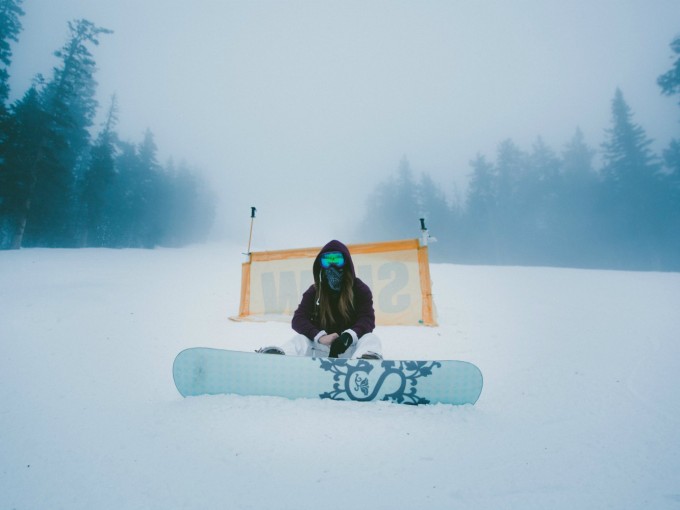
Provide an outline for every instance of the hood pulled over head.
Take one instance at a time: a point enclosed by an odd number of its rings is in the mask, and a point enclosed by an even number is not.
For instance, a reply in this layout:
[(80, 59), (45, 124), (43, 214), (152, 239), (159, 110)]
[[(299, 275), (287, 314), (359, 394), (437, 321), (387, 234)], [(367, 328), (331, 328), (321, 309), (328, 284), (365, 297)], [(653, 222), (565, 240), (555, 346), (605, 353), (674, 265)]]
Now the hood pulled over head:
[(345, 261), (344, 267), (344, 271), (350, 273), (354, 278), (355, 274), (353, 262), (349, 251), (346, 245), (337, 240), (332, 240), (325, 245), (320, 251), (316, 257), (313, 264), (314, 281), (317, 285), (320, 283), (321, 265), (321, 254), (329, 252), (338, 252), (342, 253)]

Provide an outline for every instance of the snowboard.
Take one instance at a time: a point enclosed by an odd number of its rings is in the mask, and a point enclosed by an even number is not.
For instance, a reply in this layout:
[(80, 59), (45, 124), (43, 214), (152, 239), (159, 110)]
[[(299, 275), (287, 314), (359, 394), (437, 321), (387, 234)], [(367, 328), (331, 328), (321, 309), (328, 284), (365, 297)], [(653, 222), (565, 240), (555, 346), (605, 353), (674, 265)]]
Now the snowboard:
[(451, 360), (433, 361), (347, 359), (341, 358), (317, 358), (254, 353), (197, 347), (184, 350), (176, 356), (173, 366), (173, 378), (179, 392), (183, 397), (203, 395), (226, 394), (286, 397), (290, 399), (307, 398), (366, 402), (379, 400), (412, 405), (440, 403), (458, 405), (475, 403), (482, 392), (483, 378), (479, 369), (471, 363)]

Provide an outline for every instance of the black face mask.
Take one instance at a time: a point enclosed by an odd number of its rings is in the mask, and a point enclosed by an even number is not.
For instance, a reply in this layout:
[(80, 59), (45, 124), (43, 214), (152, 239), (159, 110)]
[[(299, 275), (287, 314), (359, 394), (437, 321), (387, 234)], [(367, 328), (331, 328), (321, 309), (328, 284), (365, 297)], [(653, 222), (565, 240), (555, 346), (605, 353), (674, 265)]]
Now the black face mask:
[(344, 271), (343, 268), (339, 268), (331, 266), (323, 270), (324, 278), (330, 289), (335, 292), (340, 292), (342, 285), (342, 280)]

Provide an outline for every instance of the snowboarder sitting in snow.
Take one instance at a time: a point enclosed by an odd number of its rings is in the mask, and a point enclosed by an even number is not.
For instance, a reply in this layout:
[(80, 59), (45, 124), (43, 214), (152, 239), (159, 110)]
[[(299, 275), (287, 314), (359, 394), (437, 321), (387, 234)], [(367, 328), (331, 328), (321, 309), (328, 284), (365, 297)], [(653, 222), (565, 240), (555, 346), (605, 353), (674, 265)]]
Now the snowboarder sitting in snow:
[(355, 276), (354, 266), (348, 249), (341, 241), (333, 240), (325, 245), (315, 259), (313, 265), (314, 283), (304, 293), (292, 320), (292, 327), (298, 334), (281, 347), (265, 347), (256, 351), (262, 353), (296, 355), (301, 356), (382, 359), (381, 350), (381, 342), (373, 332), (375, 324), (372, 294), (368, 286)]

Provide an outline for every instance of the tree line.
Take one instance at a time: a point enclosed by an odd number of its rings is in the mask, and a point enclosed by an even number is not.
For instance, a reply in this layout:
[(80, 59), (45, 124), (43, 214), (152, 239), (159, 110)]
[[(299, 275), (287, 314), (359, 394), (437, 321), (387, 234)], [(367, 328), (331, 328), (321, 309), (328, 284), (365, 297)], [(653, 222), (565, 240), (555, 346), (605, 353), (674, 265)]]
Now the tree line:
[[(464, 200), (451, 202), (427, 173), (416, 177), (407, 158), (402, 159), (396, 174), (378, 186), (368, 201), (368, 212), (361, 228), (363, 237), (389, 239), (411, 237), (420, 217), (425, 217), (437, 241), (430, 250), (433, 260), (488, 264), (549, 265), (577, 267), (660, 270), (680, 271), (680, 140), (674, 138), (660, 156), (654, 153), (644, 128), (637, 124), (621, 90), (617, 89), (611, 103), (611, 123), (599, 152), (588, 144), (578, 129), (559, 154), (539, 138), (529, 150), (523, 150), (510, 139), (500, 142), (494, 161), (481, 154), (472, 161), (469, 185)], [(656, 79), (663, 95), (680, 95), (680, 56), (670, 70)], [(680, 55), (680, 35), (671, 42), (672, 52)], [(595, 166), (596, 154), (601, 162)]]
[(59, 61), (48, 80), (39, 74), (20, 100), (8, 105), (12, 42), (17, 42), (21, 30), (22, 0), (0, 0), (0, 179), (0, 249), (28, 247), (133, 247), (178, 246), (203, 240), (207, 237), (214, 218), (215, 199), (203, 180), (185, 163), (158, 163), (158, 150), (152, 133), (148, 129), (140, 143), (121, 141), (116, 131), (118, 108), (116, 97), (112, 97), (104, 123), (94, 138), (91, 133), (99, 105), (96, 99), (97, 83), (95, 79), (96, 63), (89, 49), (112, 32), (84, 19), (68, 22), (68, 37), (63, 47), (53, 53)]

